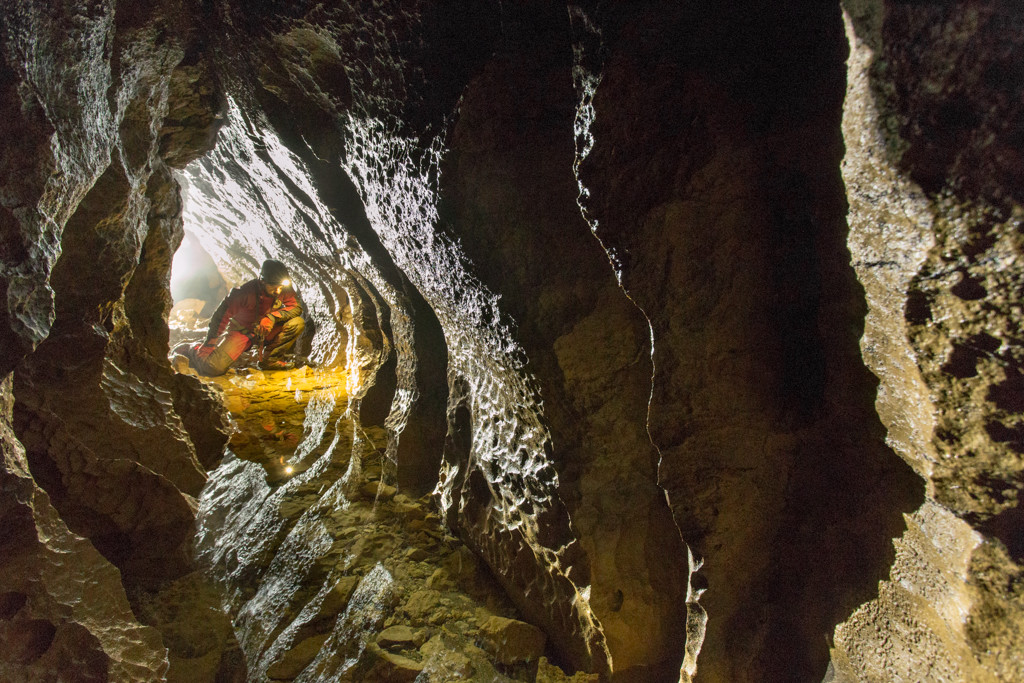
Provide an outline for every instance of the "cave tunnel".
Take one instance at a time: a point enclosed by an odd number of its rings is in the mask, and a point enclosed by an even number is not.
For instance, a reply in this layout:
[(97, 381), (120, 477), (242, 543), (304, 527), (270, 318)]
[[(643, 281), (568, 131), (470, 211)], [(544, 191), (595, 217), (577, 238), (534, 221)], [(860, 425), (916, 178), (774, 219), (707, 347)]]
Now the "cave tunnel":
[[(935, 3), (894, 0), (682, 2), (271, 1), (0, 0), (0, 398), (0, 680), (483, 682), (1024, 681), (1024, 403), (1022, 391), (1024, 264), (1024, 11), (996, 0)], [(285, 262), (303, 304), (307, 330), (290, 366), (262, 370), (251, 352), (221, 377), (200, 377), (179, 350), (202, 339), (214, 307), (270, 258)], [(181, 269), (188, 258), (204, 266), (189, 282)]]

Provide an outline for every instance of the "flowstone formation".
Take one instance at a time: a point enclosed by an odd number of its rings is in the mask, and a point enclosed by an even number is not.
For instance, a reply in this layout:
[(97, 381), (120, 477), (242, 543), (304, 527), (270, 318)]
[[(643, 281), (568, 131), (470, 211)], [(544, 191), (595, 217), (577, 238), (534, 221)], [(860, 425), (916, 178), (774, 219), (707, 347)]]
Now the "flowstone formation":
[[(3, 450), (0, 551), (0, 677), (29, 681), (49, 674), (100, 680), (496, 679), (565, 681), (1018, 680), (1024, 667), (1021, 356), (1024, 14), (1003, 1), (803, 0), (766, 10), (761, 2), (486, 2), (351, 0), (321, 2), (0, 0), (0, 434)], [(233, 283), (251, 279), (265, 257), (287, 262), (307, 307), (309, 367), (264, 376), (244, 367), (219, 380), (200, 380), (168, 361), (169, 268), (186, 226)]]

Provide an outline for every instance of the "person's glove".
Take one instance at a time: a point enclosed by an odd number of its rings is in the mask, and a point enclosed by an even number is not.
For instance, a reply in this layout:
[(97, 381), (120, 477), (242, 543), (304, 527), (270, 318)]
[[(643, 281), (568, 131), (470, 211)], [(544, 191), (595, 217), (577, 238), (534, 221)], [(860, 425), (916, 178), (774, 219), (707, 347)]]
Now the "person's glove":
[(274, 326), (274, 320), (270, 316), (266, 316), (260, 320), (255, 329), (256, 334), (260, 337), (266, 337), (272, 330)]

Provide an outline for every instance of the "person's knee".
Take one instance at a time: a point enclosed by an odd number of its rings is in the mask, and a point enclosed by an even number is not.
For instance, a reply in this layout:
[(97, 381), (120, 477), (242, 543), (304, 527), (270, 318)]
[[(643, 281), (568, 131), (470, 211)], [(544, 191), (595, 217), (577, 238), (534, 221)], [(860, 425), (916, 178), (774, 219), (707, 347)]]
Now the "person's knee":
[(299, 316), (286, 321), (283, 326), (283, 332), (292, 335), (297, 335), (301, 333), (305, 327), (305, 322), (303, 317)]
[(213, 377), (223, 375), (235, 360), (223, 348), (217, 348), (205, 358), (197, 359), (196, 369), (200, 374)]

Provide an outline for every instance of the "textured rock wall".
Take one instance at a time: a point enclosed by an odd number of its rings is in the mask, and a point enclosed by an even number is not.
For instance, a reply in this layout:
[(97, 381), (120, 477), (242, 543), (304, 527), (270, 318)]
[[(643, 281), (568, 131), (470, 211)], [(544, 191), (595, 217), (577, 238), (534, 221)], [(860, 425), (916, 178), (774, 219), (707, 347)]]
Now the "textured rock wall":
[[(568, 15), (560, 8), (558, 12), (505, 15), (501, 48), (469, 85), (463, 97), (443, 168), (442, 194), (449, 219), (484, 285), (501, 295), (502, 309), (519, 324), (516, 331), (544, 397), (544, 418), (551, 428), (552, 461), (559, 473), (559, 493), (566, 506), (589, 574), (589, 603), (604, 636), (615, 673), (624, 680), (667, 680), (676, 678), (681, 661), (688, 571), (686, 553), (656, 480), (657, 453), (645, 430), (651, 371), (650, 334), (643, 315), (620, 290), (606, 256), (578, 211), (573, 163), (575, 152), (571, 135), (576, 105), (570, 52), (560, 37), (571, 34)], [(462, 465), (474, 477), (472, 459)]]
[[(167, 673), (167, 655), (158, 632), (140, 627), (126, 605), (124, 583), (132, 600), (191, 570), (191, 536), (197, 495), (205, 480), (203, 465), (218, 462), (225, 439), (219, 405), (195, 383), (176, 381), (167, 361), (167, 290), (171, 256), (182, 238), (181, 207), (176, 184), (158, 151), (163, 138), (166, 158), (180, 162), (203, 152), (215, 127), (216, 109), (198, 117), (191, 136), (161, 135), (173, 72), (187, 50), (191, 6), (183, 2), (145, 9), (126, 3), (3, 3), (3, 139), (0, 179), (3, 231), (3, 373), (15, 387), (14, 430), (25, 451), (4, 464), (25, 516), (16, 535), (4, 536), (4, 572), (15, 577), (5, 618), (16, 628), (29, 618), (23, 654), (4, 652), (31, 677), (68, 666), (81, 679), (158, 680)], [(195, 111), (197, 96), (179, 84), (176, 112)], [(179, 418), (174, 406), (205, 407), (204, 417)], [(39, 540), (35, 549), (22, 543), (34, 533)], [(41, 489), (26, 484), (28, 469)]]
[(3, 465), (0, 469), (0, 524), (2, 528), (3, 561), (0, 565), (0, 640), (4, 645), (0, 663), (0, 677), (11, 682), (48, 679), (162, 681), (168, 669), (167, 655), (158, 630), (140, 625), (131, 610), (118, 571), (85, 539), (71, 531), (30, 474), (24, 450), (11, 428), (13, 405), (12, 379), (9, 374), (0, 385), (0, 447), (3, 453)]
[(891, 537), (903, 530), (903, 513), (921, 502), (920, 482), (882, 442), (884, 433), (873, 410), (873, 381), (861, 363), (857, 344), (863, 307), (845, 247), (844, 198), (838, 166), (842, 151), (839, 129), (845, 50), (839, 9), (820, 4), (789, 7), (767, 16), (752, 5), (692, 3), (668, 11), (658, 2), (627, 10), (600, 8), (589, 15), (601, 36), (599, 82), (593, 95), (592, 148), (579, 167), (587, 214), (630, 295), (651, 321), (654, 349), (654, 385), (648, 426), (660, 453), (659, 475), (684, 538), (705, 564), (693, 581), (707, 616), (706, 634), (697, 662), (697, 681), (813, 679), (825, 673), (831, 629), (874, 591), (892, 561)]
[(282, 138), (297, 135), (287, 118), (274, 121), (258, 110), (248, 115), (233, 101), (218, 149), (186, 171), (187, 199), (185, 218), (220, 264), (243, 280), (254, 276), (262, 259), (272, 257), (287, 261), (307, 309), (307, 324), (314, 330), (309, 354), (316, 364), (347, 366), (349, 400), (369, 424), (379, 424), (387, 417), (392, 475), (411, 492), (427, 492), (436, 484), (443, 434), (443, 376), (445, 345), (429, 307), (396, 268), (363, 216), (353, 216), (352, 194), (341, 171), (324, 163), (307, 147), (299, 143), (289, 150)]
[[(576, 205), (571, 132), (574, 114), (568, 17), (563, 8), (534, 5), (505, 13), (492, 4), (454, 18), (447, 3), (305, 6), (271, 10), (220, 4), (211, 18), (228, 38), (219, 45), (220, 68), (230, 74), (232, 104), (218, 149), (190, 172), (186, 218), (217, 258), (243, 272), (269, 254), (291, 260), (318, 324), (314, 351), (325, 362), (343, 337), (338, 322), (348, 324), (349, 357), (372, 357), (366, 368), (384, 373), (361, 405), (374, 413), (391, 400), (389, 452), (401, 489), (421, 493), (437, 484), (442, 434), (449, 431), (439, 493), (449, 521), (491, 565), (527, 615), (545, 626), (565, 658), (584, 669), (615, 669), (639, 678), (673, 676), (680, 663), (687, 557), (655, 479), (656, 453), (644, 431), (650, 371), (649, 331), (641, 313), (625, 298)], [(466, 82), (458, 123), (439, 136)], [(342, 283), (346, 294), (322, 289), (331, 281)], [(447, 401), (449, 422), (436, 410)]]
[[(832, 679), (1011, 680), (1019, 670), (1021, 614), (1020, 131), (1020, 14), (999, 4), (845, 2), (839, 5), (807, 1), (765, 12), (760, 3), (488, 3), (416, 2), (135, 4), (58, 2), (2, 3), (0, 81), (0, 373), (15, 392), (14, 428), (25, 450), (5, 432), (4, 508), (18, 534), (1, 538), (4, 575), (42, 577), (1, 596), (0, 627), (29, 635), (3, 663), (27, 672), (69, 652), (114, 677), (160, 677), (165, 667), (162, 646), (120, 606), (107, 612), (88, 594), (68, 617), (70, 577), (52, 549), (71, 547), (91, 579), (120, 595), (110, 562), (120, 570), (138, 615), (163, 628), (173, 667), (193, 649), (172, 617), (175, 601), (208, 601), (189, 573), (195, 500), (225, 438), (208, 417), (219, 399), (166, 366), (167, 272), (185, 217), (224, 266), (248, 278), (266, 256), (289, 261), (310, 307), (315, 360), (349, 367), (351, 405), (370, 423), (386, 417), (386, 479), (415, 495), (434, 490), (447, 523), (488, 563), (522, 612), (545, 630), (562, 663), (622, 680), (706, 680), (809, 680)], [(207, 650), (188, 665), (208, 676), (241, 676), (245, 665)], [(216, 135), (219, 147), (188, 168), (184, 200), (170, 171), (204, 154)], [(119, 626), (103, 634), (85, 613)]]
[[(577, 604), (576, 589), (556, 560), (562, 545), (572, 542), (559, 502), (550, 502), (553, 470), (542, 471), (538, 482), (532, 470), (546, 461), (523, 448), (526, 467), (520, 473), (498, 462), (516, 449), (516, 442), (543, 438), (544, 428), (530, 412), (534, 400), (531, 386), (516, 372), (521, 362), (497, 335), (500, 315), (461, 264), (458, 250), (444, 234), (435, 234), (436, 153), (430, 149), (430, 137), (420, 142), (395, 126), (437, 126), (437, 110), (447, 113), (459, 91), (436, 81), (434, 90), (410, 90), (423, 72), (449, 78), (445, 41), (407, 42), (417, 31), (450, 33), (440, 5), (382, 7), (340, 6), (327, 9), (296, 6), (261, 23), (245, 9), (224, 5), (220, 10), (237, 30), (235, 53), (224, 57), (242, 76), (252, 63), (254, 96), (239, 90), (239, 106), (246, 114), (258, 105), (292, 156), (296, 175), (315, 178), (318, 186), (309, 193), (324, 205), (317, 208), (320, 233), (309, 236), (310, 249), (327, 249), (324, 261), (337, 263), (339, 248), (347, 267), (361, 275), (379, 293), (377, 319), (394, 351), (395, 392), (391, 411), (389, 452), (404, 490), (429, 490), (436, 482), (445, 424), (442, 410), (449, 393), (446, 370), (457, 387), (465, 375), (476, 388), (473, 429), (481, 434), (474, 446), (493, 460), (488, 477), (515, 476), (521, 483), (497, 484), (497, 502), (474, 493), (481, 517), (451, 515), (454, 524), (475, 528), (473, 543), (511, 583), (515, 593), (583, 665), (592, 666), (587, 639), (596, 638), (586, 604)], [(529, 512), (516, 509), (524, 498), (555, 511), (542, 533)], [(338, 140), (324, 134), (324, 124), (344, 132), (346, 158), (339, 158)], [(286, 218), (284, 229), (302, 245), (308, 233)], [(257, 232), (272, 242), (280, 233), (274, 227)], [(268, 138), (266, 124), (244, 136)], [(530, 530), (515, 529), (508, 515), (514, 515)], [(265, 176), (256, 178), (255, 188), (266, 195)], [(526, 585), (541, 598), (525, 600)], [(455, 47), (476, 35), (469, 29)], [(368, 320), (353, 309), (352, 321)], [(251, 164), (241, 175), (255, 176)], [(272, 154), (278, 165), (285, 154)], [(294, 193), (286, 186), (283, 201)], [(376, 52), (367, 58), (370, 43)]]
[(927, 501), (908, 518), (908, 529), (897, 542), (897, 559), (878, 596), (837, 628), (833, 661), (837, 680), (863, 680), (881, 676), (912, 680), (1015, 680), (1022, 670), (1019, 636), (1024, 605), (1020, 588), (1022, 552), (1020, 326), (1021, 277), (1021, 186), (1022, 76), (1019, 68), (1022, 19), (1019, 10), (995, 3), (922, 7), (907, 3), (845, 2), (846, 22), (851, 51), (843, 126), (847, 149), (842, 169), (850, 200), (850, 249), (869, 304), (862, 347), (866, 363), (880, 379), (877, 407), (893, 448), (927, 482)]
[[(119, 70), (110, 79), (121, 86), (109, 116), (114, 133), (108, 144), (109, 162), (63, 226), (60, 255), (49, 275), (56, 312), (49, 335), (16, 372), (16, 429), (29, 454), (29, 460), (71, 526), (94, 540), (130, 579), (150, 581), (185, 571), (188, 561), (189, 521), (194, 515), (194, 501), (205, 479), (194, 448), (172, 406), (170, 370), (165, 360), (166, 328), (162, 323), (169, 305), (166, 294), (154, 300), (146, 291), (154, 280), (166, 290), (171, 254), (182, 238), (177, 190), (156, 154), (160, 120), (165, 110), (168, 79), (182, 53), (178, 46), (156, 47), (163, 19), (119, 14), (110, 35)], [(145, 248), (145, 267), (138, 269), (137, 288), (130, 286)], [(82, 130), (92, 132), (97, 122), (82, 121)], [(119, 434), (120, 449), (111, 447), (113, 434)]]

